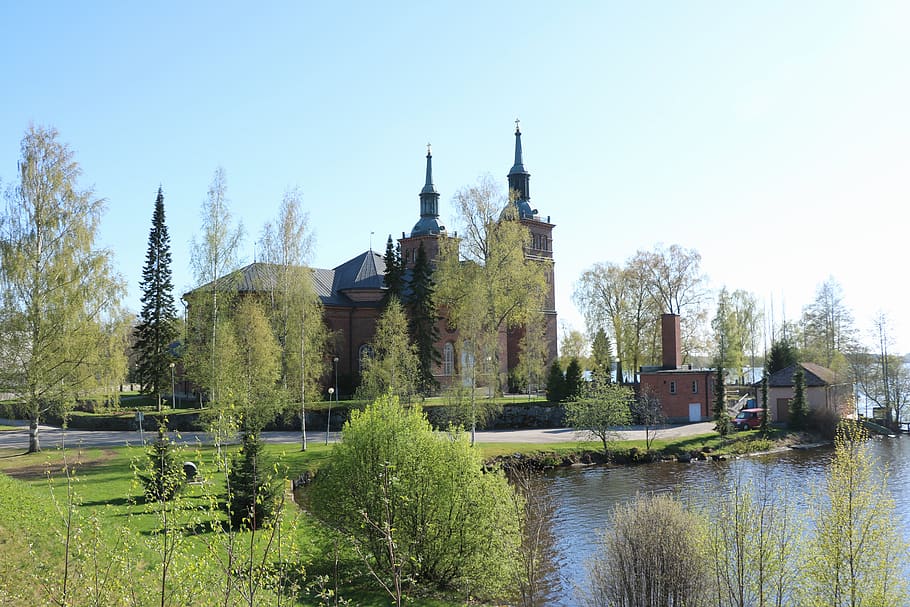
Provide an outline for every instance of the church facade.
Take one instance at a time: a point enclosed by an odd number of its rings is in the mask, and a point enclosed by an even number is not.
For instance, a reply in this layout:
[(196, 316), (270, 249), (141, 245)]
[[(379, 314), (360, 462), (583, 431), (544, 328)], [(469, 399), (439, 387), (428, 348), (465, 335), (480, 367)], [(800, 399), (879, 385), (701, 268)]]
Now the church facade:
[[(381, 313), (388, 290), (385, 281), (386, 264), (382, 254), (368, 250), (331, 269), (312, 268), (312, 275), (315, 291), (321, 301), (325, 323), (333, 340), (326, 353), (330, 376), (326, 377), (327, 386), (337, 382), (341, 397), (351, 396), (359, 383), (362, 361), (370, 351), (377, 321)], [(548, 366), (557, 356), (557, 320), (555, 302), (552, 232), (554, 227), (547, 216), (546, 221), (530, 205), (530, 173), (523, 167), (521, 133), (516, 125), (514, 163), (508, 174), (508, 185), (521, 222), (530, 232), (530, 243), (524, 252), (527, 257), (544, 263), (547, 268), (547, 289), (543, 311), (546, 326)], [(415, 225), (398, 240), (402, 265), (407, 270), (412, 269), (421, 244), (431, 265), (440, 251), (440, 239), (449, 237), (439, 221), (439, 194), (433, 182), (432, 154), (428, 146), (425, 183), (419, 195), (420, 215)], [(435, 345), (442, 361), (434, 367), (434, 377), (443, 388), (457, 381), (463, 363), (459, 333), (442, 318), (437, 321), (439, 339)], [(233, 273), (227, 287), (244, 296), (272, 290), (276, 279), (275, 267), (255, 262)], [(525, 331), (521, 326), (499, 333), (500, 374), (506, 387), (507, 374), (518, 366), (520, 341)]]
[[(339, 390), (343, 395), (352, 393), (358, 381), (363, 357), (368, 355), (375, 328), (387, 290), (384, 283), (385, 265), (384, 256), (373, 251), (367, 251), (332, 269), (314, 269), (314, 279), (317, 293), (323, 303), (325, 322), (335, 338), (332, 362), (338, 374)], [(530, 232), (530, 245), (525, 251), (526, 256), (547, 265), (547, 282), (543, 312), (546, 325), (548, 364), (557, 357), (557, 316), (555, 304), (553, 234), (554, 225), (548, 216), (544, 219), (531, 205), (530, 188), (530, 174), (524, 166), (520, 129), (516, 125), (514, 161), (508, 175), (508, 185), (518, 209), (519, 220)], [(410, 232), (404, 232), (398, 241), (402, 263), (405, 269), (412, 269), (421, 244), (431, 264), (439, 252), (441, 238), (447, 237), (446, 228), (439, 223), (439, 194), (433, 180), (432, 152), (427, 148), (425, 182), (419, 196), (420, 216)], [(457, 380), (462, 363), (459, 333), (441, 317), (437, 324), (439, 339), (435, 345), (442, 358), (434, 370), (434, 376), (441, 386), (448, 386)], [(520, 340), (524, 334), (523, 328), (517, 327), (501, 333), (499, 341), (500, 353), (500, 373), (504, 378), (518, 365)]]

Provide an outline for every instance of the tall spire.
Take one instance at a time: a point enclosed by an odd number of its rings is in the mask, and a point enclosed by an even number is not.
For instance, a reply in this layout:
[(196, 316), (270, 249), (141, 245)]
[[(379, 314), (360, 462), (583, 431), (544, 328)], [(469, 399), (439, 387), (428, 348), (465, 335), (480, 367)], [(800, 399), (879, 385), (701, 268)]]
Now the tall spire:
[(514, 163), (508, 174), (509, 192), (514, 192), (516, 197), (515, 202), (519, 211), (519, 217), (523, 219), (530, 219), (534, 217), (534, 212), (531, 208), (529, 203), (530, 199), (530, 192), (529, 187), (530, 175), (525, 168), (523, 164), (523, 157), (521, 139), (521, 134), (519, 126), (520, 121), (516, 118)]
[(428, 142), (427, 146), (426, 165), (426, 177), (425, 184), (420, 193), (420, 219), (414, 227), (411, 233), (411, 237), (432, 234), (439, 234), (444, 228), (438, 224), (438, 206), (440, 195), (436, 189), (433, 182), (432, 171), (432, 159), (431, 146)]

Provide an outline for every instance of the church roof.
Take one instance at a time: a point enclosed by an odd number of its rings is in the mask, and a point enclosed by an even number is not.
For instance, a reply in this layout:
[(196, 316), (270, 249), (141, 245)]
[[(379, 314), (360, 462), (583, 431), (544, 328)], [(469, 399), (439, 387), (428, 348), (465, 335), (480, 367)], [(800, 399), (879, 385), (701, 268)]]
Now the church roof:
[[(354, 305), (354, 301), (344, 293), (351, 291), (382, 291), (386, 289), (384, 282), (385, 264), (382, 255), (369, 250), (332, 269), (312, 268), (311, 274), (315, 291), (324, 305), (345, 306)], [(224, 277), (219, 278), (215, 283), (218, 290), (230, 290), (247, 293), (269, 291), (275, 287), (278, 274), (278, 265), (257, 262), (248, 265)], [(210, 290), (213, 283), (209, 283), (190, 292)], [(359, 306), (368, 302), (359, 302)]]

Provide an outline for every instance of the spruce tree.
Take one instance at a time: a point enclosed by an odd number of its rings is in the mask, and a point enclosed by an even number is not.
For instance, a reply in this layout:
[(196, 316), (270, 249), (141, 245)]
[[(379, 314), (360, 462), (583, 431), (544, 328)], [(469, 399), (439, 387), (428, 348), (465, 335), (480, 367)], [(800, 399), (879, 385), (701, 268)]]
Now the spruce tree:
[(557, 403), (564, 399), (565, 391), (565, 377), (558, 360), (554, 360), (550, 367), (547, 378), (546, 392), (548, 402)]
[(176, 319), (177, 315), (173, 295), (170, 243), (167, 227), (165, 222), (164, 199), (161, 187), (159, 187), (153, 215), (146, 258), (140, 285), (142, 306), (136, 328), (137, 374), (143, 393), (160, 395), (166, 386), (170, 385), (170, 365), (174, 359), (170, 346), (177, 338)]
[(433, 374), (433, 367), (441, 363), (441, 356), (436, 346), (439, 336), (437, 322), (438, 318), (434, 301), (435, 284), (433, 278), (433, 269), (428, 259), (422, 242), (418, 248), (410, 282), (410, 295), (408, 304), (411, 339), (416, 348), (419, 361), (418, 389), (425, 394), (434, 392), (438, 386)]
[(721, 436), (725, 436), (729, 433), (731, 425), (728, 413), (726, 409), (725, 390), (724, 377), (725, 371), (722, 365), (718, 365), (715, 372), (713, 415), (713, 419), (715, 423), (715, 429)]
[(603, 328), (599, 328), (596, 333), (592, 342), (592, 356), (594, 363), (594, 372), (597, 377), (608, 381), (612, 381), (611, 371), (612, 365), (612, 345)]
[(770, 376), (776, 372), (798, 363), (799, 358), (797, 349), (787, 339), (773, 341), (766, 363), (766, 368)]
[(768, 402), (768, 382), (769, 374), (765, 371), (762, 376), (761, 385), (762, 395), (761, 402), (762, 416), (760, 428), (762, 434), (767, 434), (770, 430), (770, 420)]
[(792, 429), (800, 430), (805, 429), (808, 415), (808, 409), (805, 391), (805, 374), (802, 366), (798, 365), (793, 377), (794, 395), (789, 406), (789, 424)]
[(278, 513), (282, 488), (281, 479), (277, 477), (274, 465), (264, 452), (264, 446), (260, 439), (258, 432), (246, 432), (243, 437), (239, 456), (234, 457), (229, 474), (229, 491), (228, 510), (233, 528), (259, 529), (273, 520)]
[(573, 357), (568, 364), (566, 369), (563, 400), (576, 400), (581, 394), (583, 378), (583, 373), (578, 358)]
[(389, 296), (395, 296), (399, 301), (403, 301), (404, 274), (404, 269), (400, 255), (400, 245), (396, 246), (393, 242), (391, 235), (389, 235), (387, 241), (386, 249), (384, 257), (385, 267), (385, 282)]

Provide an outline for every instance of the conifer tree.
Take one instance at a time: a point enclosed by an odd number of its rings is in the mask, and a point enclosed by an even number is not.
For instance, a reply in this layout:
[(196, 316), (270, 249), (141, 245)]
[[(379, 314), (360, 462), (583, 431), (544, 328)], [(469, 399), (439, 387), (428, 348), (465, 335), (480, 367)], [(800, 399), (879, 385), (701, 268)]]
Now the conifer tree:
[(715, 430), (724, 437), (729, 433), (731, 424), (726, 408), (724, 380), (725, 369), (720, 365), (718, 365), (715, 372), (713, 419), (715, 423)]
[(760, 429), (763, 434), (767, 434), (770, 430), (770, 423), (768, 403), (768, 381), (769, 375), (766, 370), (762, 375), (761, 385), (762, 395), (761, 400), (762, 418), (760, 424)]
[(174, 301), (171, 267), (170, 241), (165, 220), (163, 189), (159, 186), (152, 219), (145, 264), (140, 285), (142, 306), (135, 331), (137, 359), (137, 374), (143, 393), (160, 395), (170, 381), (170, 365), (174, 359), (171, 345), (177, 338), (176, 318), (177, 314)]
[(564, 398), (565, 390), (565, 378), (558, 360), (554, 360), (549, 369), (547, 379), (546, 390), (547, 400), (554, 403), (560, 402)]
[(565, 385), (563, 398), (566, 400), (576, 400), (581, 394), (583, 378), (582, 377), (582, 369), (577, 357), (573, 357), (569, 362), (566, 369), (565, 378)]
[(239, 456), (235, 456), (229, 474), (229, 482), (230, 492), (228, 506), (232, 527), (236, 529), (244, 528), (259, 529), (271, 521), (278, 513), (281, 491), (281, 479), (277, 476), (275, 467), (264, 452), (264, 446), (257, 432), (246, 432), (243, 437)]
[(802, 367), (798, 365), (793, 377), (794, 395), (790, 403), (789, 410), (789, 424), (791, 428), (799, 430), (805, 428), (808, 412), (805, 390), (805, 374)]
[(592, 346), (591, 351), (594, 364), (594, 371), (596, 376), (607, 381), (611, 381), (612, 355), (612, 345), (609, 338), (603, 328), (598, 328), (592, 341)]
[(434, 300), (435, 284), (433, 278), (433, 269), (428, 260), (423, 243), (418, 248), (410, 282), (410, 296), (408, 302), (411, 338), (416, 348), (419, 362), (418, 389), (425, 394), (433, 392), (439, 386), (433, 375), (433, 367), (441, 363), (441, 355), (435, 345), (439, 338), (437, 323), (438, 318)]
[(404, 270), (400, 255), (400, 245), (394, 245), (391, 235), (389, 235), (387, 240), (386, 251), (384, 256), (384, 260), (386, 268), (385, 273), (385, 283), (388, 289), (388, 295), (396, 297), (400, 302), (403, 298), (404, 277)]

